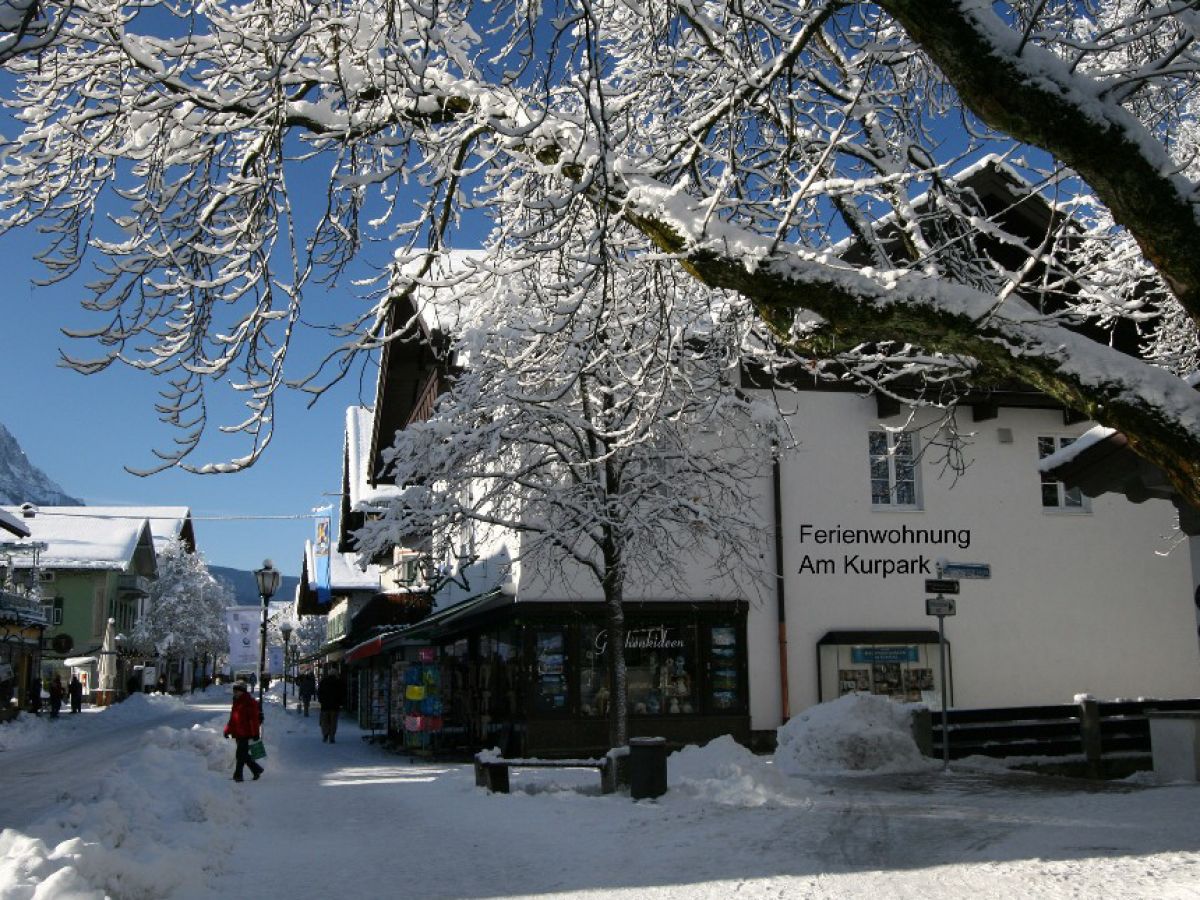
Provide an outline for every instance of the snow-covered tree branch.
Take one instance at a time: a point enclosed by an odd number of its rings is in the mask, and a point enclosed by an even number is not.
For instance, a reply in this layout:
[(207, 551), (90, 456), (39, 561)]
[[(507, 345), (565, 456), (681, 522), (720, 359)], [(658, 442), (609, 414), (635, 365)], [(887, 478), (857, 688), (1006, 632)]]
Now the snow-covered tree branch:
[[(1190, 1), (908, 0), (641, 4), (627, 0), (418, 4), (397, 0), (154, 4), (93, 0), (64, 9), (52, 41), (6, 62), (16, 82), (9, 99), (24, 127), (4, 144), (0, 183), (3, 228), (39, 223), (51, 236), (43, 258), (53, 278), (74, 276), (91, 254), (100, 270), (90, 283), (100, 357), (70, 357), (82, 372), (121, 362), (167, 376), (160, 415), (184, 433), (159, 463), (212, 472), (251, 464), (269, 440), (275, 394), (291, 382), (315, 393), (398, 332), (390, 267), (363, 268), (374, 240), (410, 260), (422, 250), (490, 246), (497, 276), (584, 237), (594, 220), (574, 213), (585, 202), (631, 224), (703, 282), (746, 295), (777, 336), (813, 357), (875, 354), (881, 341), (906, 345), (924, 372), (969, 371), (978, 384), (1014, 377), (1127, 434), (1138, 451), (1165, 469), (1182, 493), (1200, 504), (1200, 398), (1169, 378), (1196, 367), (1200, 315), (1198, 14)], [(238, 461), (207, 466), (189, 461), (207, 427), (207, 386), (226, 382), (246, 394), (247, 415), (232, 425), (252, 446)], [(321, 372), (288, 374), (287, 351), (307, 320), (336, 335)], [(989, 207), (957, 173), (992, 153), (1011, 177), (1012, 202)], [(325, 302), (327, 286), (353, 278), (366, 288), (359, 304)], [(536, 206), (548, 216), (527, 234), (508, 229), (510, 210)]]

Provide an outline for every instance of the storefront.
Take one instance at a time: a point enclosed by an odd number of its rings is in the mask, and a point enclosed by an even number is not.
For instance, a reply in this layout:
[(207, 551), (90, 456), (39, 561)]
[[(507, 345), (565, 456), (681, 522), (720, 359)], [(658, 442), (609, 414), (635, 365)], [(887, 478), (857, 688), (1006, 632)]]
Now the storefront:
[[(423, 741), (434, 750), (461, 750), (498, 747), (507, 755), (594, 754), (608, 750), (610, 695), (607, 658), (608, 636), (600, 603), (513, 603), (512, 598), (495, 593), (451, 609), (384, 641), (395, 657), (394, 682), (405, 669), (405, 692), (429, 701), (421, 711), (406, 710), (405, 723), (439, 727)], [(727, 733), (748, 741), (749, 731), (745, 603), (708, 601), (700, 603), (627, 603), (625, 651), (631, 735), (665, 736), (671, 744), (699, 743)]]
[[(940, 704), (941, 679), (939, 661), (938, 632), (930, 630), (846, 630), (829, 632), (817, 643), (819, 702), (828, 702), (848, 693), (863, 692), (886, 696), (897, 701), (926, 703), (932, 707)], [(947, 681), (953, 703), (953, 672), (949, 642), (947, 642)]]
[(0, 591), (0, 722), (16, 715), (19, 710), (29, 708), (30, 694), (41, 667), (41, 652), (42, 638), (46, 625), (43, 610), (24, 597)]

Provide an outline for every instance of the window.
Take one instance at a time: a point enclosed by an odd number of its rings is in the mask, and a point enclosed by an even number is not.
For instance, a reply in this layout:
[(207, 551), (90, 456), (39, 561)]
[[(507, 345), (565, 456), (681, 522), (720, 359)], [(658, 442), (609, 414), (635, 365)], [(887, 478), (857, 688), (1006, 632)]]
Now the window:
[[(1062, 483), (1043, 473), (1041, 477), (1041, 506), (1046, 509), (1059, 509), (1071, 511), (1085, 512), (1089, 510), (1087, 501), (1078, 488), (1068, 488)], [(1074, 437), (1039, 436), (1037, 439), (1039, 460), (1047, 457), (1059, 450), (1070, 445), (1075, 441)]]
[(912, 433), (877, 430), (869, 432), (871, 495), (873, 506), (881, 508), (899, 508), (920, 509), (919, 489), (914, 439)]

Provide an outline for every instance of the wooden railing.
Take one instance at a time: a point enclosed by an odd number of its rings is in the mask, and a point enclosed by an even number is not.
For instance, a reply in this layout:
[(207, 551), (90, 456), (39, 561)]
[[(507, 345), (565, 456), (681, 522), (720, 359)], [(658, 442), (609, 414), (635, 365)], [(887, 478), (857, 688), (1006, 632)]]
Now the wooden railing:
[[(1147, 711), (1200, 711), (1200, 697), (1195, 699), (1118, 701), (1104, 702), (1087, 699), (1074, 704), (984, 709), (950, 709), (947, 714), (949, 758), (956, 759), (977, 755), (1001, 758), (1018, 757), (1081, 757), (1086, 764), (1097, 769), (1105, 759), (1119, 756), (1126, 759), (1141, 757), (1148, 763), (1151, 751)], [(918, 741), (932, 757), (941, 758), (944, 738), (939, 710), (921, 714), (914, 726)]]
[(440, 394), (440, 378), (437, 371), (432, 371), (428, 376), (418, 391), (416, 399), (404, 426), (407, 427), (414, 423), (428, 420), (431, 416), (437, 399)]

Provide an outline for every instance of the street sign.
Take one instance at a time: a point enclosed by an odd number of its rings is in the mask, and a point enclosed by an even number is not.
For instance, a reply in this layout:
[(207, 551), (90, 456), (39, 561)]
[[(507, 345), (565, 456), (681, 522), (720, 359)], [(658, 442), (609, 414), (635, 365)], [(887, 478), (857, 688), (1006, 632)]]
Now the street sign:
[(940, 594), (956, 594), (960, 593), (960, 586), (958, 580), (944, 579), (925, 579), (925, 590), (927, 593)]
[(941, 560), (938, 564), (938, 572), (940, 577), (950, 579), (989, 579), (991, 575), (990, 565), (983, 563), (968, 563), (952, 562)]
[(952, 597), (949, 598), (940, 596), (935, 598), (926, 598), (926, 614), (940, 616), (952, 616), (956, 615), (956, 599)]

